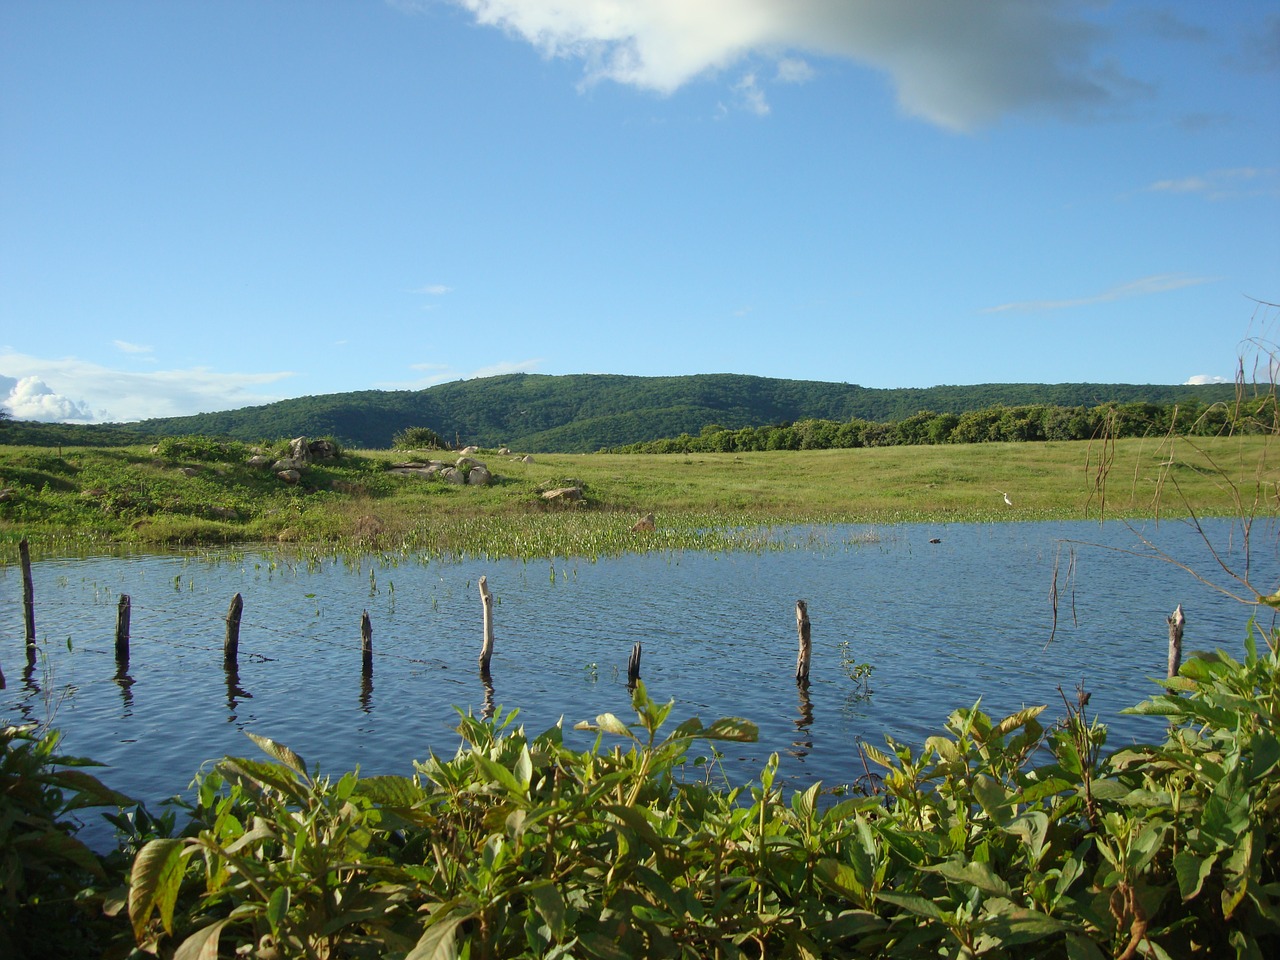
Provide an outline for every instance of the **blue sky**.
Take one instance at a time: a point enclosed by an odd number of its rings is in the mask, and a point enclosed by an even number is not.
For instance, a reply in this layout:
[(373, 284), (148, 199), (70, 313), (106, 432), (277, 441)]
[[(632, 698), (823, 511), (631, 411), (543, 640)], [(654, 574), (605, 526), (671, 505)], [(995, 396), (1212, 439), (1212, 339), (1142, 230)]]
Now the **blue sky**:
[(227, 409), (289, 397), (369, 389), (407, 389), (504, 372), (670, 375), (724, 372), (897, 387), (994, 382), (1176, 382), (1234, 376), (1244, 340), (1272, 337), (1280, 291), (1280, 1), (1105, 2), (1101, 0), (469, 0), (6, 0), (0, 7), (0, 404), (21, 419), (116, 421)]

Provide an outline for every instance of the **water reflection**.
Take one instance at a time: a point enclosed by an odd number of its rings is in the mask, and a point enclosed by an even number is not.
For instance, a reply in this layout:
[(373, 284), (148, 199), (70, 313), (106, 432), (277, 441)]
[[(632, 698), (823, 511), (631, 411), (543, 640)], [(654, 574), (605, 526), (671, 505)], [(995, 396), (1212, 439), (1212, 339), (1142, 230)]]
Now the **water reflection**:
[(228, 714), (228, 723), (234, 723), (237, 719), (237, 711), (239, 704), (242, 700), (252, 699), (252, 695), (241, 687), (238, 664), (235, 658), (227, 658), (224, 662), (224, 668), (226, 687), (226, 699)]
[(482, 717), (487, 720), (493, 719), (496, 711), (496, 698), (495, 691), (490, 671), (486, 668), (482, 668), (480, 674), (484, 690), (484, 700), (482, 712)]
[(801, 759), (808, 755), (813, 746), (813, 740), (809, 728), (814, 724), (814, 713), (808, 683), (798, 683), (797, 688), (799, 703), (799, 718), (793, 721), (797, 732), (796, 737), (793, 741), (793, 749), (787, 752), (794, 756)]
[(366, 715), (372, 713), (372, 695), (374, 686), (372, 676), (372, 671), (362, 672), (361, 680), (359, 701), (361, 711)]
[(127, 659), (123, 665), (118, 663), (117, 671), (113, 679), (120, 689), (123, 707), (120, 719), (127, 719), (133, 715), (133, 700), (132, 687), (136, 681), (127, 671)]

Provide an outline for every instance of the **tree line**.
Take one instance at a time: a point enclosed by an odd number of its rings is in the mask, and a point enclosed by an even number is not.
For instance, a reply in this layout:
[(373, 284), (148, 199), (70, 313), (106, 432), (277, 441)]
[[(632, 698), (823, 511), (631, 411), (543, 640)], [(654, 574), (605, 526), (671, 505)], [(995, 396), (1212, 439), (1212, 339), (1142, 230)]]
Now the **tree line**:
[(1089, 407), (1039, 404), (1018, 406), (996, 405), (963, 413), (923, 410), (900, 420), (877, 421), (855, 418), (845, 421), (806, 419), (772, 425), (729, 429), (716, 424), (706, 425), (696, 437), (685, 432), (675, 437), (614, 447), (610, 453), (727, 453), (784, 450), (842, 449), (899, 445), (1087, 440), (1101, 437), (1118, 438), (1173, 435), (1190, 436), (1278, 433), (1280, 428), (1275, 396), (1268, 395), (1229, 403), (1206, 404), (1194, 398), (1178, 403), (1137, 402)]

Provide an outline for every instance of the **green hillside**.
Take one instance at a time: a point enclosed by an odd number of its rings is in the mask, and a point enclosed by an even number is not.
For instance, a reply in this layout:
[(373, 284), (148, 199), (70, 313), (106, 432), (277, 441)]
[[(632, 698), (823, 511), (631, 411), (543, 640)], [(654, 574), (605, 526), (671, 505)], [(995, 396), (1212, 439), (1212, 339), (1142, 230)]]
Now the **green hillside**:
[(193, 434), (219, 436), (251, 442), (288, 436), (331, 436), (351, 447), (387, 448), (397, 433), (412, 426), (429, 426), (450, 442), (550, 452), (588, 452), (701, 431), (709, 424), (731, 429), (782, 423), (801, 419), (897, 421), (924, 410), (960, 414), (999, 405), (1043, 404), (1070, 407), (1139, 402), (1166, 404), (1194, 398), (1206, 404), (1233, 399), (1235, 385), (997, 384), (875, 390), (851, 384), (778, 379), (728, 374), (661, 377), (514, 374), (442, 384), (420, 391), (365, 391), (295, 398), (257, 407), (89, 428), (10, 422), (0, 427), (0, 442), (52, 445), (84, 443)]

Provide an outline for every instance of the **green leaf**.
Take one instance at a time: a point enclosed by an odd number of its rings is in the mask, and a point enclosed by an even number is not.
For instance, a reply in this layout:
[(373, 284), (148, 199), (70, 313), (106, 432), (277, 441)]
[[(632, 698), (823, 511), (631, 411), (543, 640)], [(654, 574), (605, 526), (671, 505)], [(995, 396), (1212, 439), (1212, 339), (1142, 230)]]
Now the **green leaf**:
[(266, 753), (298, 774), (301, 778), (310, 782), (304, 762), (301, 757), (286, 746), (268, 738), (262, 737), (246, 730), (246, 735)]
[(382, 775), (363, 778), (354, 787), (355, 795), (364, 797), (382, 806), (394, 808), (409, 808), (425, 798), (430, 794), (411, 778), (392, 775)]
[(938, 921), (946, 921), (946, 915), (935, 903), (920, 896), (909, 894), (900, 894), (882, 891), (876, 894), (877, 899), (900, 907), (917, 916)]
[(704, 739), (740, 742), (756, 742), (758, 738), (758, 729), (757, 725), (745, 719), (734, 717), (729, 717), (716, 720), (698, 735)]
[(814, 869), (814, 875), (820, 884), (836, 895), (852, 901), (861, 902), (865, 899), (866, 887), (861, 883), (856, 871), (848, 865), (830, 858), (824, 858), (818, 862)]
[(538, 913), (547, 925), (556, 941), (563, 939), (565, 931), (566, 905), (558, 888), (550, 880), (535, 885), (530, 889), (529, 894)]
[(1005, 717), (997, 724), (992, 731), (991, 737), (1003, 736), (1026, 725), (1031, 720), (1036, 718), (1047, 709), (1047, 706), (1032, 706)]
[(1216, 853), (1203, 858), (1188, 850), (1184, 849), (1174, 855), (1173, 865), (1181, 897), (1185, 901), (1193, 898), (1199, 894), (1204, 881), (1210, 874), (1217, 857)]
[(1000, 782), (985, 774), (978, 774), (973, 781), (973, 792), (982, 808), (995, 823), (1003, 827), (1007, 825), (1012, 818), (1009, 793)]
[(223, 918), (202, 928), (182, 942), (176, 951), (173, 960), (217, 960), (220, 935), (224, 927), (231, 922), (233, 918)]
[(131, 870), (128, 909), (136, 939), (142, 943), (144, 930), (154, 910), (159, 909), (162, 923), (166, 932), (172, 933), (172, 919), (174, 907), (181, 884), (186, 857), (183, 840), (166, 838), (149, 841), (138, 853)]
[(456, 931), (458, 926), (470, 917), (470, 914), (454, 912), (436, 920), (427, 927), (414, 947), (404, 960), (457, 960), (458, 954), (456, 939)]
[(513, 797), (522, 798), (527, 797), (527, 783), (522, 785), (512, 773), (500, 764), (480, 754), (472, 754), (472, 760), (482, 775), (492, 782), (496, 782)]
[(280, 925), (288, 914), (291, 898), (289, 886), (282, 883), (271, 894), (267, 907), (267, 918), (273, 932), (278, 938)]
[(625, 737), (633, 740), (637, 739), (634, 733), (615, 715), (611, 713), (605, 713), (597, 716), (594, 725), (586, 723), (577, 724), (575, 728), (591, 731), (597, 731)]
[(953, 882), (974, 887), (990, 895), (1007, 898), (1013, 896), (1012, 891), (1007, 882), (992, 870), (988, 864), (972, 861), (964, 864), (954, 861), (948, 861), (922, 868), (940, 875)]

